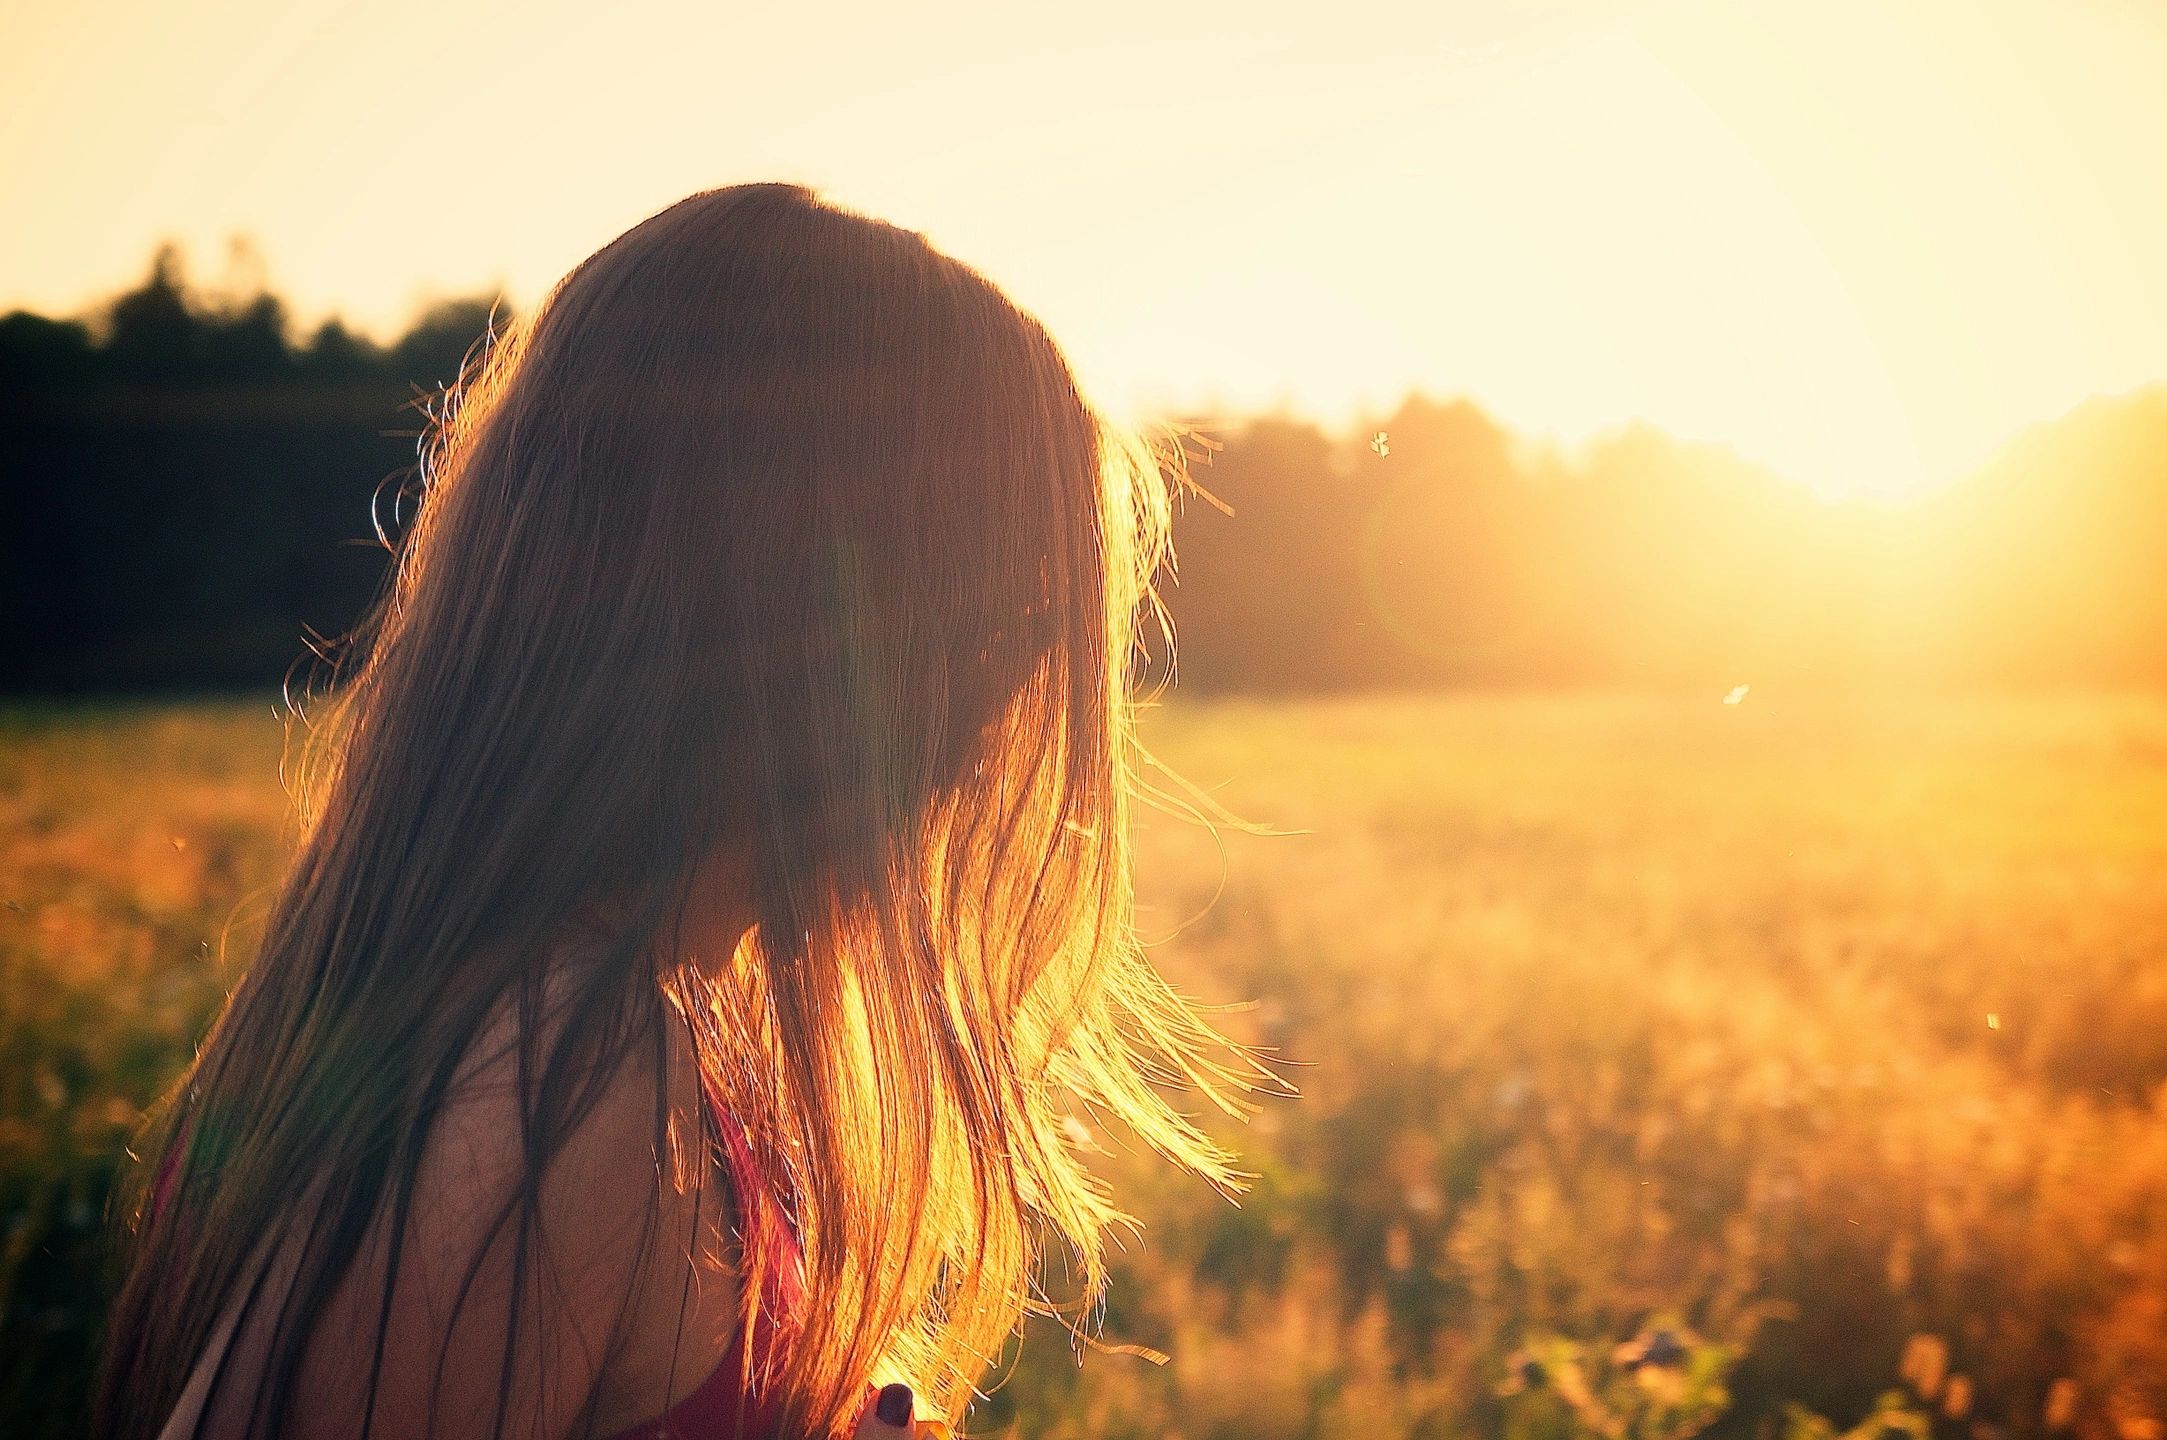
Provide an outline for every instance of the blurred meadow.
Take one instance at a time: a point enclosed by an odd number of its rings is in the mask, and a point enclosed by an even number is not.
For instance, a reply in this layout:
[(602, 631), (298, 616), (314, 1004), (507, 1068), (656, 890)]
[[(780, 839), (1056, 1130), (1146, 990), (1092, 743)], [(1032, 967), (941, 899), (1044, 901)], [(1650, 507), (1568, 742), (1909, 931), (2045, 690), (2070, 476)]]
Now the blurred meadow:
[[(1300, 1092), (1227, 1129), (1257, 1179), (1238, 1207), (1093, 1134), (1143, 1226), (1121, 1255), (1100, 1339), (1164, 1353), (1073, 1356), (1059, 1328), (1039, 1324), (974, 1423), (978, 1433), (1048, 1437), (1584, 1436), (2071, 1436), (2156, 1440), (2167, 1412), (2167, 878), (2167, 701), (2153, 695), (1843, 700), (1755, 690), (1743, 697), (1665, 692), (1184, 700), (1152, 713), (1144, 738), (1165, 763), (1268, 835), (1147, 813), (1142, 832), (1143, 924), (1167, 970), (1241, 1037), (1273, 1047)], [(98, 1316), (103, 1206), (122, 1147), (223, 996), (288, 841), (278, 705), (262, 697), (213, 703), (12, 705), (0, 717), (0, 1196), (1, 1408), (14, 1435), (68, 1434)]]
[(0, 368), (0, 1440), (77, 1437), (112, 1274), (115, 1176), (244, 966), (291, 842), (284, 679), (333, 677), (425, 485), (417, 444), (468, 367), (597, 245), (690, 192), (746, 180), (796, 180), (977, 266), (1055, 336), (1091, 403), (1180, 447), (1170, 606), (1180, 679), (1143, 725), (1153, 754), (1235, 818), (1212, 829), (1151, 809), (1140, 814), (1141, 923), (1165, 969), (1299, 1089), (1218, 1126), (1255, 1178), (1237, 1205), (1074, 1119), (1132, 1213), (1093, 1352), (1041, 1320), (989, 1376), (974, 1435), (1074, 1440), (2167, 1440), (2167, 264), (2167, 9), (2112, 0), (1513, 0), (765, 6), (430, 0), (113, 0), (0, 14)]

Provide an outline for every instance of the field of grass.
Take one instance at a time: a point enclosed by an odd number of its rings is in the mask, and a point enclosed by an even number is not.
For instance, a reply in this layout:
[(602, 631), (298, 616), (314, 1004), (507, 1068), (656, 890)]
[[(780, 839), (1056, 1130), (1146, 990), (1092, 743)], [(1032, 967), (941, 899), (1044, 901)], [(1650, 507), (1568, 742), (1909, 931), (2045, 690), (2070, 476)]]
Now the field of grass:
[[(1245, 818), (1295, 834), (1220, 833), (1150, 815), (1141, 840), (1147, 929), (1172, 975), (1246, 1037), (1275, 1047), (1300, 1091), (1229, 1131), (1258, 1180), (1239, 1209), (1107, 1141), (1106, 1168), (1145, 1224), (1120, 1260), (1102, 1338), (1170, 1356), (1091, 1353), (1079, 1369), (1057, 1328), (1036, 1329), (975, 1428), (1035, 1437), (1661, 1437), (1721, 1435), (2167, 1440), (2167, 701), (2135, 698), (1837, 702), (1754, 692), (1741, 704), (1635, 696), (1383, 698), (1292, 704), (1184, 703), (1152, 716), (1146, 740), (1175, 769)], [(171, 708), (0, 712), (0, 1432), (68, 1435), (100, 1307), (103, 1204), (137, 1116), (181, 1063), (246, 950), (244, 922), (285, 848), (279, 721), (269, 700)]]

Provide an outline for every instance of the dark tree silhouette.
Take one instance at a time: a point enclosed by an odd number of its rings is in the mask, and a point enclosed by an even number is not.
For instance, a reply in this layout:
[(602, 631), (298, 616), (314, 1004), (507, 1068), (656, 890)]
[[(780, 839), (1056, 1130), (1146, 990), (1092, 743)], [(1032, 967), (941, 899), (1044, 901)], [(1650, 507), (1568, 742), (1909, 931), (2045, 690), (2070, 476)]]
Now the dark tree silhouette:
[(156, 252), (149, 277), (139, 287), (116, 298), (109, 307), (103, 352), (110, 373), (116, 379), (133, 381), (178, 382), (199, 378), (201, 323), (190, 304), (182, 273), (181, 255), (177, 246), (168, 242)]
[(336, 637), (350, 628), (379, 583), (386, 556), (373, 535), (371, 497), (411, 469), (421, 417), (413, 402), (451, 380), (502, 304), (482, 298), (441, 304), (388, 350), (329, 320), (297, 351), (284, 302), (258, 288), (207, 300), (189, 289), (177, 246), (160, 247), (145, 279), (88, 322), (15, 314), (0, 318), (0, 474), (6, 481), (12, 521), (0, 534), (0, 609), (11, 643), (0, 651), (0, 689), (62, 693), (275, 683), (307, 655), (312, 636)]
[[(1286, 416), (1260, 416), (1214, 436), (1222, 445), (1194, 475), (1231, 512), (1192, 494), (1176, 521), (1178, 571), (1166, 594), (1178, 628), (1181, 680), (1194, 688), (1288, 692), (1407, 685), (1844, 683), (2167, 684), (2167, 386), (2090, 404), (2026, 434), (1973, 481), (1907, 508), (1828, 505), (1718, 446), (1683, 443), (1646, 425), (1627, 426), (1571, 456), (1517, 438), (1470, 401), (1411, 395), (1389, 416), (1340, 436)], [(435, 304), (386, 347), (330, 319), (297, 345), (285, 305), (263, 289), (253, 250), (235, 248), (238, 281), (210, 299), (189, 289), (178, 247), (162, 246), (142, 283), (87, 320), (0, 316), (0, 456), (12, 521), (0, 534), (0, 608), (12, 643), (0, 651), (0, 690), (69, 691), (265, 684), (286, 673), (311, 637), (343, 634), (378, 585), (386, 557), (373, 538), (371, 497), (410, 473), (426, 400), (510, 319), (501, 302), (476, 297)]]

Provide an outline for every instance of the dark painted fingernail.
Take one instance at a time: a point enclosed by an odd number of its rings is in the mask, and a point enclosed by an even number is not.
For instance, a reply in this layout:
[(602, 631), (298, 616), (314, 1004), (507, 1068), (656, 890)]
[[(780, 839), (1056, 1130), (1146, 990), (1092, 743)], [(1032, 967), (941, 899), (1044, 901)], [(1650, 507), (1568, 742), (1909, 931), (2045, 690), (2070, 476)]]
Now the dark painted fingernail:
[(914, 1406), (914, 1398), (911, 1386), (899, 1382), (887, 1385), (879, 1392), (876, 1404), (876, 1416), (882, 1423), (899, 1428), (906, 1426), (911, 1422)]

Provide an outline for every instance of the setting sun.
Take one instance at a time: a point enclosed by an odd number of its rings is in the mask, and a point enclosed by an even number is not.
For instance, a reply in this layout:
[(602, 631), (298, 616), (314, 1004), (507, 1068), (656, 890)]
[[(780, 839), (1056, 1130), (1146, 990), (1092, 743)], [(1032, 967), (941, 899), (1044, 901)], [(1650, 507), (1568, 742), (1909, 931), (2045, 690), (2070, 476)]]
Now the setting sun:
[(72, 308), (132, 278), (152, 240), (171, 233), (212, 273), (229, 235), (249, 234), (305, 318), (338, 311), (386, 335), (425, 297), (500, 283), (527, 304), (578, 255), (676, 193), (769, 175), (813, 182), (979, 260), (1062, 335), (1088, 382), (1116, 408), (1230, 411), (1278, 404), (1335, 423), (1393, 403), (1408, 387), (1472, 397), (1518, 427), (1571, 443), (1635, 419), (1733, 448), (1826, 496), (1901, 500), (1968, 474), (2025, 424), (2167, 374), (2167, 189), (2157, 182), (2153, 137), (2167, 132), (2167, 23), (2140, 5), (1934, 1), (1738, 5), (1700, 0), (1297, 7), (1110, 5), (1080, 40), (1069, 13), (990, 5), (862, 15), (698, 5), (348, 6), (216, 0), (185, 7), (111, 2), (25, 14), (1, 56), (0, 185), (17, 213), (51, 218), (0, 237), (0, 302)]

